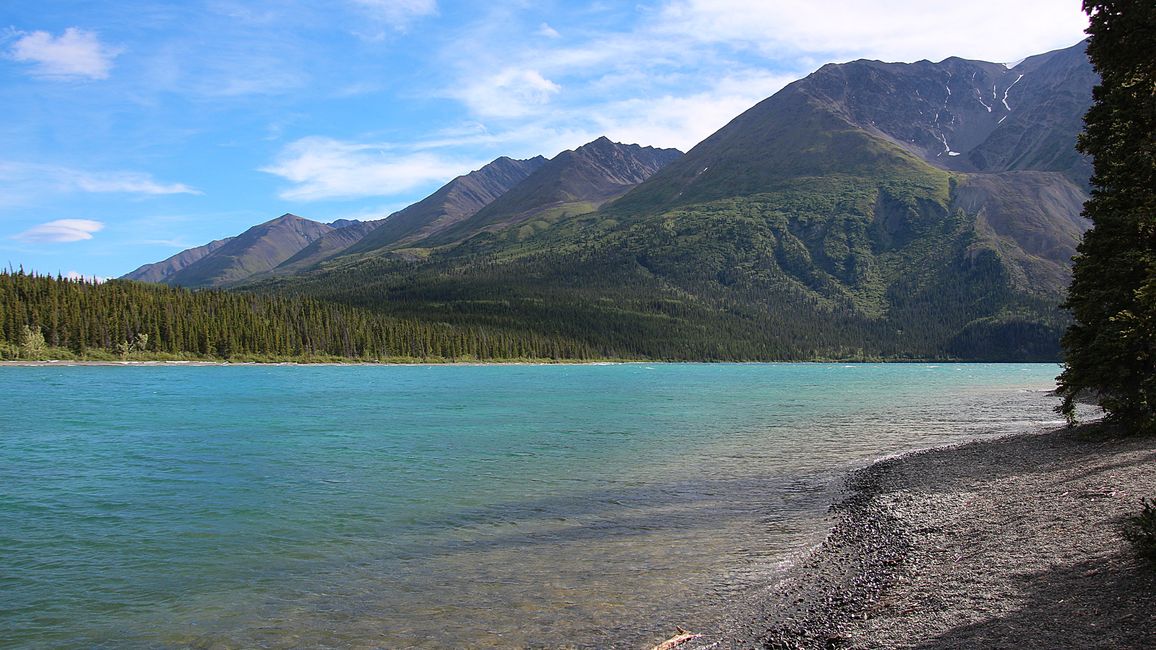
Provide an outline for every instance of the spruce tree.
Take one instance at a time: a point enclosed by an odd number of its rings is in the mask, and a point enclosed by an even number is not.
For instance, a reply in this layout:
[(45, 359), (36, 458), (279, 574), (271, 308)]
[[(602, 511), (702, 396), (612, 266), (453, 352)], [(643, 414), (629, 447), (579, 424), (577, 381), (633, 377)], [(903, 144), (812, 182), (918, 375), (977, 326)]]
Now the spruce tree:
[(1102, 81), (1094, 90), (1094, 104), (1085, 117), (1085, 129), (1077, 145), (1080, 151), (1093, 157), (1092, 193), (1083, 213), (1093, 222), (1078, 249), (1067, 306), (1075, 319), (1064, 338), (1066, 367), (1059, 379), (1063, 413), (1073, 420), (1075, 399), (1085, 392), (1097, 398), (1111, 420), (1135, 430), (1156, 430), (1156, 54), (1156, 4), (1149, 0), (1085, 1), (1083, 7), (1090, 17), (1088, 54)]

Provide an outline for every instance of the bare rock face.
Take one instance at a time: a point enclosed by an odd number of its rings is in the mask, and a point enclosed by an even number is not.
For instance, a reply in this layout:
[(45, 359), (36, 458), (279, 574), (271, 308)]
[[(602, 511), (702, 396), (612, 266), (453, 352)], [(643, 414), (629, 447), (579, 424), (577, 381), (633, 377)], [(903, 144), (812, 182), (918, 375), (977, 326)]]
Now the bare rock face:
[(807, 92), (825, 101), (862, 129), (878, 132), (937, 166), (960, 171), (987, 172), (1026, 170), (1062, 172), (1081, 183), (1086, 183), (1091, 167), (1071, 146), (1082, 127), (1082, 115), (1092, 103), (1091, 90), (1097, 78), (1080, 44), (1069, 48), (1031, 57), (1014, 66), (951, 57), (937, 64), (925, 61), (909, 64), (866, 61), (827, 65), (808, 78)]

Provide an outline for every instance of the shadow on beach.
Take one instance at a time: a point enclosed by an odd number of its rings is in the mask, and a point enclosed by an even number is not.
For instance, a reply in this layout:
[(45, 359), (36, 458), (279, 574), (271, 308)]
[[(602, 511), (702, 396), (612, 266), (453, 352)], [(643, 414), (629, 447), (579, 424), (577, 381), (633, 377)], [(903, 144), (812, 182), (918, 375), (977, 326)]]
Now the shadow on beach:
[(848, 476), (849, 497), (836, 507), (840, 519), (822, 546), (793, 566), (785, 580), (748, 601), (693, 648), (921, 648), (1156, 648), (1156, 569), (1138, 557), (1119, 532), (1123, 518), (1138, 511), (1141, 497), (1156, 495), (1156, 438), (1115, 436), (1096, 425), (1036, 434), (1026, 434), (915, 453), (882, 461)]
[(1028, 640), (1041, 642), (1037, 647), (1097, 648), (1156, 648), (1156, 603), (1151, 599), (1156, 592), (1156, 571), (1126, 550), (1109, 556), (1017, 576), (1019, 591), (1024, 602), (1015, 609), (978, 622), (950, 629), (934, 638), (913, 646), (922, 650), (940, 650), (962, 648), (1023, 648)]

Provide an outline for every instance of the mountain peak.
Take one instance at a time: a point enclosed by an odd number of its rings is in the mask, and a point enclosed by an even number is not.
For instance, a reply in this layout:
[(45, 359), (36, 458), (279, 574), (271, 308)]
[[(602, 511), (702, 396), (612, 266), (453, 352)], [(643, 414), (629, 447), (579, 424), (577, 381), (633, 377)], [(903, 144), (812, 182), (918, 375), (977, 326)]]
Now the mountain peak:
[[(334, 230), (331, 226), (287, 213), (248, 229), (243, 233), (227, 240), (209, 250), (204, 246), (195, 259), (181, 268), (172, 271), (159, 280), (169, 285), (192, 287), (217, 287), (230, 285), (271, 270), (325, 234)], [(183, 253), (165, 262), (179, 258)]]
[(606, 202), (622, 195), (683, 154), (676, 149), (660, 149), (615, 143), (604, 135), (575, 149), (561, 152), (508, 192), (437, 240), (441, 244), (458, 241), (482, 231), (499, 229), (525, 221), (548, 212), (559, 214), (590, 212)]
[(593, 148), (603, 148), (621, 146), (627, 146), (612, 141), (607, 136), (603, 135), (592, 141), (578, 147), (579, 150)]
[(632, 212), (661, 206), (686, 205), (731, 196), (757, 194), (786, 179), (833, 174), (868, 176), (878, 173), (879, 164), (913, 170), (923, 162), (949, 171), (976, 172), (1033, 171), (1060, 172), (1076, 183), (1086, 184), (1090, 168), (1073, 148), (1083, 114), (1090, 105), (1095, 73), (1083, 52), (1084, 43), (1031, 58), (1010, 70), (1001, 64), (950, 57), (941, 62), (892, 63), (864, 60), (826, 65), (747, 110), (617, 204)]

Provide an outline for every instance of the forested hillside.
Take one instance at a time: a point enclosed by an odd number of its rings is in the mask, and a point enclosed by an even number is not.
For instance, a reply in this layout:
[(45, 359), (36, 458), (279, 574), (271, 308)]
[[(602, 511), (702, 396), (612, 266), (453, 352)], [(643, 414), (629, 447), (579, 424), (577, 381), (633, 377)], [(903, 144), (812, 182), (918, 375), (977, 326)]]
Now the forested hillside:
[(599, 355), (596, 349), (556, 336), (541, 336), (483, 327), (461, 327), (387, 317), (346, 305), (331, 304), (312, 299), (214, 290), (195, 291), (130, 281), (95, 282), (0, 271), (0, 358), (152, 359), (191, 358), (275, 361), (280, 360), (318, 361), (337, 358), (362, 361), (417, 360), (588, 359)]
[[(247, 292), (246, 300), (300, 300), (387, 323), (422, 323), (433, 332), (499, 332), (522, 345), (519, 349), (471, 347), (469, 354), (498, 359), (510, 355), (697, 360), (906, 360), (1057, 361), (1068, 316), (1060, 307), (1071, 276), (1071, 259), (1088, 222), (1080, 215), (1086, 196), (1088, 164), (1073, 148), (1096, 77), (1081, 44), (1030, 58), (1015, 66), (954, 58), (905, 64), (864, 61), (827, 65), (750, 108), (685, 154), (600, 139), (546, 161), (501, 159), (457, 180), (363, 234), (351, 230), (334, 246), (270, 237), (271, 227), (250, 230), (185, 268), (184, 277), (228, 256), (229, 287)], [(294, 247), (305, 252), (256, 270), (255, 263)], [(360, 346), (346, 346), (331, 353), (364, 356)], [(368, 348), (398, 354), (394, 341)]]
[(253, 287), (261, 291), (306, 295), (425, 321), (473, 324), (561, 335), (622, 356), (688, 360), (936, 359), (1009, 360), (1055, 360), (1058, 355), (1058, 337), (1066, 323), (1056, 292), (1026, 292), (1013, 272), (1014, 262), (976, 231), (975, 215), (951, 207), (951, 176), (932, 172), (879, 184), (878, 179), (807, 180), (781, 191), (668, 211), (643, 219), (614, 218), (613, 212), (560, 220), (528, 238), (517, 229), (480, 236), (420, 261), (361, 259), (317, 273)]
[[(688, 152), (665, 165), (623, 197), (585, 213), (538, 212), (508, 228), (492, 228), (453, 240), (443, 236), (409, 243), (406, 256), (337, 256), (309, 272), (251, 286), (253, 290), (310, 296), (419, 320), (499, 327), (580, 340), (593, 347), (652, 358), (732, 360), (867, 359), (1059, 360), (1059, 338), (1068, 321), (1060, 307), (1070, 275), (1071, 257), (1087, 223), (1080, 215), (1085, 194), (1075, 143), (1080, 114), (1089, 102), (1093, 74), (1080, 45), (1027, 60), (1023, 68), (952, 59), (940, 63), (886, 64), (864, 61), (828, 66), (757, 104)], [(508, 200), (499, 199), (478, 215), (500, 212)]]

